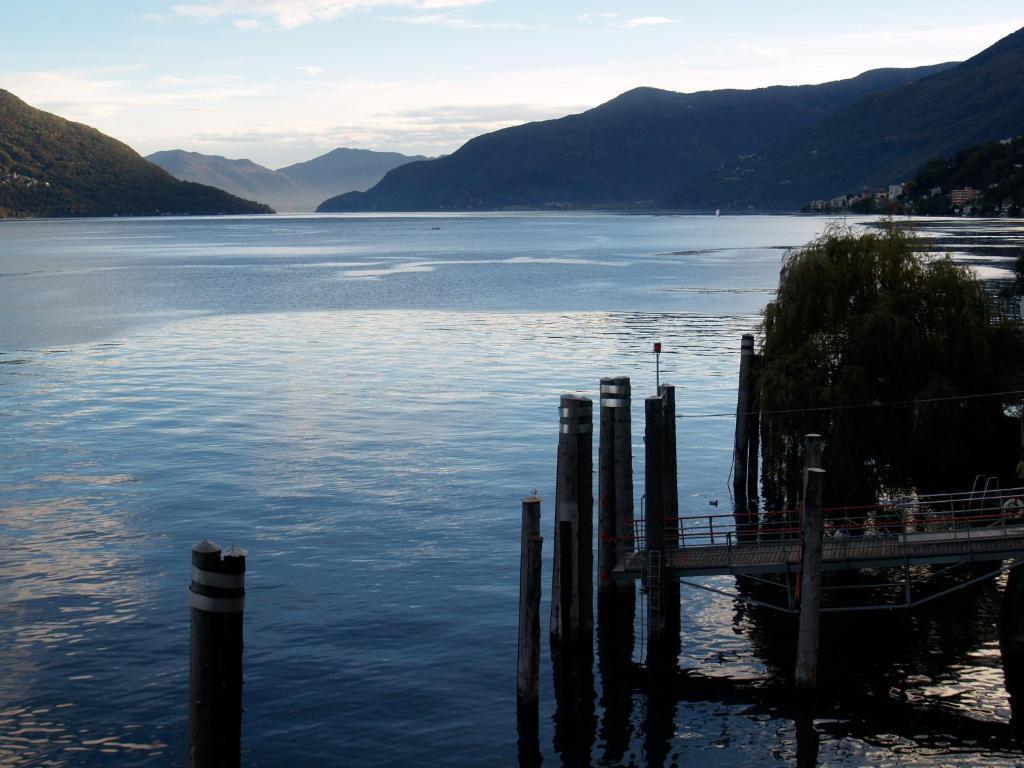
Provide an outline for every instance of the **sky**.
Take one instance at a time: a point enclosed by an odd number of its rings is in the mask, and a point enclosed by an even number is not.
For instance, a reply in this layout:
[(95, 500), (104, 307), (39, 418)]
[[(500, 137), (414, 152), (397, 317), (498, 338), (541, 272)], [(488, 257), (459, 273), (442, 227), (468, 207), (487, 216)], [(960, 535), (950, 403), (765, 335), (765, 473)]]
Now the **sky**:
[(431, 155), (449, 153), (474, 136), (510, 125), (584, 111), (638, 85), (682, 91), (816, 83), (850, 77), (871, 68), (915, 66), (967, 58), (1024, 25), (1024, 5), (1019, 0), (947, 1), (720, 0), (700, 3), (689, 0), (190, 0), (45, 0), (4, 3), (4, 44), (0, 48), (0, 86), (39, 108), (94, 126), (143, 153), (176, 148), (251, 160), (275, 169), (343, 146)]

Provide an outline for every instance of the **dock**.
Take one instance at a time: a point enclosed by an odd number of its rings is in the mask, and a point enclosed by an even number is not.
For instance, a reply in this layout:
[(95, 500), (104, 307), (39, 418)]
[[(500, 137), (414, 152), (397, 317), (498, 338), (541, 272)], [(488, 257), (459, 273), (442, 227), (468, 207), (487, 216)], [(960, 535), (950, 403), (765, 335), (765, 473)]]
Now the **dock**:
[[(588, 397), (564, 395), (559, 403), (559, 440), (553, 525), (550, 636), (557, 694), (566, 701), (576, 701), (579, 690), (589, 691), (595, 624), (599, 635), (600, 666), (644, 665), (652, 681), (673, 674), (683, 641), (680, 618), (688, 603), (680, 587), (707, 590), (743, 603), (796, 616), (799, 623), (793, 684), (800, 696), (813, 695), (817, 685), (820, 615), (837, 612), (910, 610), (1008, 572), (1000, 626), (1008, 649), (1023, 662), (1007, 662), (1007, 680), (1024, 689), (1024, 568), (1024, 487), (1000, 488), (996, 476), (978, 476), (970, 490), (925, 494), (910, 488), (867, 505), (823, 506), (829, 470), (821, 435), (797, 436), (804, 468), (795, 509), (762, 509), (759, 491), (758, 442), (761, 425), (754, 386), (760, 363), (750, 334), (742, 337), (732, 474), (733, 510), (699, 515), (679, 508), (676, 388), (657, 380), (656, 394), (642, 399), (644, 484), (638, 501), (634, 495), (631, 441), (632, 386), (627, 376), (601, 379), (598, 415)], [(521, 734), (535, 733), (539, 644), (538, 551), (540, 540), (525, 519), (521, 584), (521, 614), (532, 618), (520, 624), (520, 703), (533, 726), (521, 724)], [(532, 496), (524, 502), (539, 518), (541, 500)], [(587, 719), (585, 711), (568, 718), (577, 724)], [(636, 655), (634, 627), (640, 633), (640, 652)], [(592, 435), (600, 425), (599, 444), (595, 447)], [(600, 464), (593, 473), (594, 447)]]

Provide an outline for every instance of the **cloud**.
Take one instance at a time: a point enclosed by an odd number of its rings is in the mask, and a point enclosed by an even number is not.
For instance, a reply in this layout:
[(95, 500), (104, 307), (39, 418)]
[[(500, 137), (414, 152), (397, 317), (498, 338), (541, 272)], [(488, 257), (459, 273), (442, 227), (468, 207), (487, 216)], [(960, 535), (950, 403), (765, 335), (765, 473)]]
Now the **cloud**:
[(329, 21), (355, 11), (383, 7), (405, 7), (418, 10), (439, 10), (464, 7), (482, 4), (488, 0), (214, 0), (214, 2), (181, 4), (173, 6), (174, 12), (181, 16), (206, 21), (226, 16), (242, 17), (234, 26), (244, 29), (255, 29), (265, 22), (272, 23), (283, 29), (292, 29), (316, 22)]
[(420, 0), (420, 2), (416, 3), (416, 7), (423, 9), (433, 9), (454, 8), (479, 5), (490, 1), (488, 0)]
[(300, 71), (301, 71), (310, 77), (317, 77), (323, 73), (323, 68), (317, 65), (313, 65), (309, 66), (304, 66), (300, 67)]
[(394, 17), (386, 17), (385, 21), (389, 21), (419, 25), (431, 25), (462, 29), (518, 30), (534, 29), (533, 25), (516, 22), (477, 22), (455, 14), (427, 14), (425, 15), (414, 15)]
[(172, 110), (176, 112), (215, 112), (223, 101), (258, 96), (267, 92), (266, 84), (244, 83), (241, 77), (235, 75), (183, 78), (168, 74), (146, 78), (142, 80), (110, 77), (111, 73), (125, 75), (139, 70), (135, 66), (92, 70), (56, 70), (7, 73), (4, 77), (5, 84), (35, 107), (53, 111), (69, 119), (85, 122), (115, 135), (119, 132), (107, 127), (106, 121), (117, 118), (142, 116), (149, 110)]
[(599, 13), (584, 13), (577, 16), (577, 20), (588, 24), (592, 24), (596, 22), (607, 21), (613, 19), (619, 18), (621, 14), (610, 12), (603, 12)]
[(625, 28), (632, 29), (649, 26), (656, 26), (677, 23), (678, 20), (660, 16), (647, 16), (628, 19), (623, 25)]
[(183, 4), (173, 6), (173, 11), (180, 15), (192, 18), (208, 19), (222, 15), (225, 11), (213, 5)]

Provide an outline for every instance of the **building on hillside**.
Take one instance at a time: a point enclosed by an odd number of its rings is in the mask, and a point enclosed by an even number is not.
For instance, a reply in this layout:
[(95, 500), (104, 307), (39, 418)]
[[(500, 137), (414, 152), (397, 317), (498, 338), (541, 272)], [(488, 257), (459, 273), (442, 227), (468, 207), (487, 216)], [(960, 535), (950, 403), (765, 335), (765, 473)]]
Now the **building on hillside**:
[(963, 188), (952, 190), (950, 194), (951, 203), (955, 206), (961, 206), (973, 200), (977, 199), (980, 195), (980, 191), (968, 186)]
[(898, 184), (891, 184), (888, 188), (888, 195), (890, 199), (895, 199), (904, 195), (906, 188), (906, 183), (900, 183)]

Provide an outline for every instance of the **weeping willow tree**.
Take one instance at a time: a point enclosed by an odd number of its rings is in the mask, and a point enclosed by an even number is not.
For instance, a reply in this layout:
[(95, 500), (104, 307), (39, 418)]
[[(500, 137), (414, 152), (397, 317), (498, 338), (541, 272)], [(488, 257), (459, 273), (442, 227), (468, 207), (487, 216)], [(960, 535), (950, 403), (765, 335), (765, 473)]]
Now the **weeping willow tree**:
[(976, 473), (998, 474), (1017, 464), (1018, 430), (1005, 410), (1020, 398), (976, 395), (1020, 390), (1024, 343), (1018, 327), (996, 318), (987, 292), (968, 270), (945, 257), (920, 256), (916, 237), (891, 223), (861, 235), (842, 225), (833, 225), (818, 239), (788, 256), (781, 272), (776, 300), (765, 309), (762, 368), (758, 383), (762, 414), (763, 483), (768, 508), (795, 508), (801, 479), (801, 437), (809, 432), (823, 435), (828, 504), (873, 503), (880, 489), (914, 487), (924, 492), (969, 488)]

